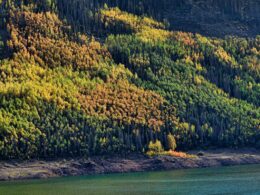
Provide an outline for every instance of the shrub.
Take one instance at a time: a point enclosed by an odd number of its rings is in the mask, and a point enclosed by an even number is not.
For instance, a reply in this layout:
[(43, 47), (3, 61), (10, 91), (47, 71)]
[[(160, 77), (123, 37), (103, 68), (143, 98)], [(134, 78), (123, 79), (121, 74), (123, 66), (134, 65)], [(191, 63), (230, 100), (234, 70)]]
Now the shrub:
[(154, 155), (162, 153), (164, 150), (162, 145), (160, 141), (158, 140), (157, 140), (154, 142), (150, 141), (149, 145), (148, 146), (148, 150), (147, 154), (151, 156)]

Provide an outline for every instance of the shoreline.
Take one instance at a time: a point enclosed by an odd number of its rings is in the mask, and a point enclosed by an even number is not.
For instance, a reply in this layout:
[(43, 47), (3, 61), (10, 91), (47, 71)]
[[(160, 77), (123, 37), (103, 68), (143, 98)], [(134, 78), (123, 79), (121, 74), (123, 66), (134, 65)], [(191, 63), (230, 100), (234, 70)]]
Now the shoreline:
[(148, 171), (161, 171), (181, 169), (196, 168), (214, 167), (238, 165), (255, 164), (260, 164), (260, 150), (252, 149), (241, 149), (237, 150), (231, 149), (216, 149), (218, 150), (190, 151), (188, 153), (196, 156), (192, 158), (184, 158), (168, 156), (158, 156), (150, 157), (140, 154), (132, 154), (125, 157), (119, 156), (115, 156), (111, 157), (107, 156), (99, 156), (88, 158), (65, 159), (49, 160), (51, 161), (43, 160), (15, 161), (16, 160), (4, 161), (0, 161), (0, 181), (24, 180), (27, 179), (44, 179), (56, 177), (70, 176), (91, 175), (115, 173), (141, 172)]

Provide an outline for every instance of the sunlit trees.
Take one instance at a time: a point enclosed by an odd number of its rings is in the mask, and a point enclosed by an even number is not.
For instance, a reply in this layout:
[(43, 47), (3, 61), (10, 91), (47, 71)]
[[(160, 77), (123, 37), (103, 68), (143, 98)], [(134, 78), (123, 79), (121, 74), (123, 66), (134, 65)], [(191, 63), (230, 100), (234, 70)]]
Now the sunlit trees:
[[(154, 90), (177, 107), (177, 112), (180, 117), (190, 123), (183, 123), (186, 125), (178, 125), (175, 131), (176, 136), (179, 147), (189, 148), (199, 145), (238, 145), (251, 144), (255, 142), (249, 132), (255, 132), (259, 131), (259, 127), (255, 126), (255, 122), (258, 121), (259, 114), (258, 101), (256, 97), (259, 96), (258, 87), (258, 74), (253, 73), (254, 71), (242, 67), (236, 53), (231, 54), (223, 45), (227, 40), (212, 39), (196, 35), (185, 33), (173, 33), (166, 39), (155, 42), (147, 42), (137, 30), (131, 35), (113, 35), (108, 37), (106, 44), (114, 59), (118, 62), (124, 63), (132, 72), (138, 75), (136, 82), (145, 89)], [(112, 20), (117, 20), (122, 21), (120, 17), (111, 17)], [(257, 40), (250, 40), (255, 47)], [(257, 53), (257, 49), (253, 49), (253, 53)], [(248, 44), (245, 39), (244, 46)], [(127, 24), (132, 20), (129, 20), (125, 23)], [(246, 124), (242, 118), (247, 120)], [(234, 135), (234, 131), (239, 134)]]
[[(231, 147), (254, 146), (259, 144), (260, 135), (259, 84), (259, 37), (251, 39), (229, 37), (225, 39), (214, 39), (191, 33), (167, 31), (165, 24), (143, 15), (143, 8), (134, 0), (127, 4), (120, 4), (124, 1), (108, 1), (103, 10), (103, 0), (61, 1), (14, 1), (3, 1), (0, 7), (0, 17), (5, 17), (1, 24), (4, 30), (4, 40), (0, 47), (0, 94), (0, 159), (87, 156), (109, 154), (125, 154), (131, 152), (148, 152), (148, 154), (160, 154), (164, 150), (187, 149), (212, 146)], [(115, 8), (109, 8), (111, 4), (133, 10), (137, 15)], [(151, 1), (151, 4), (159, 5), (158, 1)]]
[[(164, 112), (167, 107), (171, 107), (161, 96), (151, 91), (136, 87), (130, 80), (135, 76), (124, 65), (115, 63), (107, 49), (93, 38), (89, 38), (85, 35), (72, 33), (71, 28), (64, 23), (54, 14), (49, 12), (39, 13), (28, 11), (12, 10), (10, 13), (7, 28), (10, 38), (7, 42), (8, 50), (12, 54), (12, 58), (1, 61), (0, 66), (0, 95), (1, 113), (8, 113), (2, 116), (0, 139), (0, 146), (1, 158), (28, 158), (70, 156), (84, 156), (108, 153), (136, 151), (142, 152), (147, 150), (150, 140), (160, 139), (165, 143), (162, 129), (170, 124), (179, 124), (175, 113)], [(8, 119), (13, 117), (13, 123)]]

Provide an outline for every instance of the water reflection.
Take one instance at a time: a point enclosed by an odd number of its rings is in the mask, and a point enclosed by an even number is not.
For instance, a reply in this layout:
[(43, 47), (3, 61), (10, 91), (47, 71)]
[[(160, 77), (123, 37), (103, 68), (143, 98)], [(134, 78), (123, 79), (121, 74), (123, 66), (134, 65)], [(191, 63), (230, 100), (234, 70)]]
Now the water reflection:
[(220, 168), (193, 169), (189, 170), (179, 170), (163, 172), (129, 173), (131, 174), (115, 174), (94, 176), (76, 177), (70, 177), (54, 179), (13, 182), (0, 182), (0, 194), (7, 195), (25, 194), (40, 195), (53, 195), (60, 194), (64, 195), (79, 194), (150, 194), (187, 194), (191, 195), (202, 194), (260, 194), (260, 165), (252, 165), (250, 166), (222, 167)]

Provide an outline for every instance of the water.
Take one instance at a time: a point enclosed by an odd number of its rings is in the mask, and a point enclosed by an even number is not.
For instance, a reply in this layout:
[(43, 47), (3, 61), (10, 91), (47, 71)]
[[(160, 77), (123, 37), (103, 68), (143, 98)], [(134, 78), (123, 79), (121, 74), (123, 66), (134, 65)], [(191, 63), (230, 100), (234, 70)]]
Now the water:
[(192, 195), (202, 195), (207, 194), (218, 195), (222, 194), (251, 195), (260, 195), (260, 165), (249, 165), (245, 166), (196, 169), (155, 172), (120, 174), (116, 174), (92, 176), (70, 177), (42, 180), (7, 182), (0, 182), (0, 194), (3, 195), (71, 195), (91, 194), (106, 195), (125, 194), (129, 195), (144, 194), (169, 194)]

